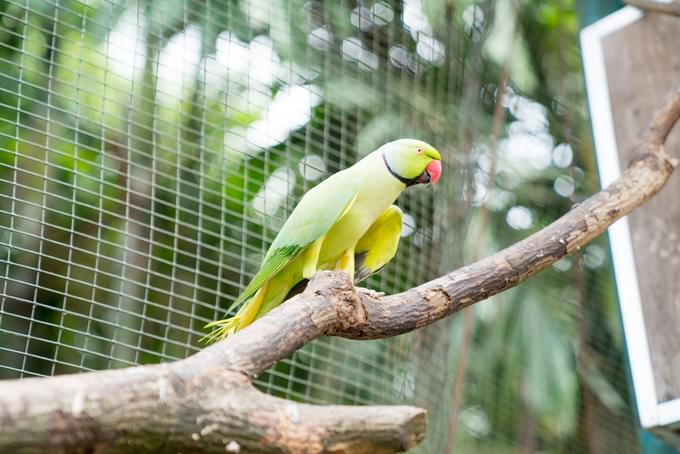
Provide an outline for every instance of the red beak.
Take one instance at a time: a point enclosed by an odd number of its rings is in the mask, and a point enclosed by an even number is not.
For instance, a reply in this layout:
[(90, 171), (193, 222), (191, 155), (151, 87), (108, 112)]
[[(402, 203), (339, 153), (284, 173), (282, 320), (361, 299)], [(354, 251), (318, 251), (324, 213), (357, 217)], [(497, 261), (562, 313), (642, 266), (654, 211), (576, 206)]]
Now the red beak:
[(430, 175), (430, 183), (435, 184), (439, 180), (441, 173), (441, 162), (438, 160), (433, 160), (426, 168), (427, 173)]

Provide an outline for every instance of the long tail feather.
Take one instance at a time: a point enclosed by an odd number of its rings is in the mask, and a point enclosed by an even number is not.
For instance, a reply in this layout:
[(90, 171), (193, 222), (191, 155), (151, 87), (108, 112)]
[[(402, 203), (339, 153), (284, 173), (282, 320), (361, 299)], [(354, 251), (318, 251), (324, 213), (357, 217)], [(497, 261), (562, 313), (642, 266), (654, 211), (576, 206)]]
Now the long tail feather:
[(241, 318), (240, 314), (236, 314), (235, 316), (224, 319), (211, 322), (205, 325), (204, 329), (210, 330), (210, 332), (200, 339), (200, 342), (209, 343), (213, 343), (223, 339), (227, 338), (236, 332), (238, 328), (238, 324)]
[(265, 298), (267, 291), (267, 284), (264, 284), (252, 298), (248, 300), (240, 307), (238, 313), (231, 317), (211, 322), (205, 325), (205, 329), (209, 329), (212, 331), (199, 340), (202, 342), (212, 343), (229, 337), (238, 331), (246, 327), (254, 321)]

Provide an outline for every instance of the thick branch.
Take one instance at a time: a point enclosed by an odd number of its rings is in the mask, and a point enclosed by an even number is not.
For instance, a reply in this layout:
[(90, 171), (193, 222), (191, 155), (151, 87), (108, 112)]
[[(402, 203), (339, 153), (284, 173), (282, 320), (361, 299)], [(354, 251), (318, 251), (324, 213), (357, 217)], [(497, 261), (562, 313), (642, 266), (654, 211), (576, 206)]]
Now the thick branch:
[(215, 453), (235, 452), (248, 453), (392, 453), (406, 450), (422, 440), (425, 429), (425, 411), (407, 406), (391, 407), (316, 406), (297, 403), (265, 395), (253, 388), (245, 375), (217, 365), (203, 364), (195, 371), (188, 362), (179, 361), (168, 365), (138, 367), (120, 370), (19, 381), (4, 382), (0, 399), (0, 452), (25, 453), (109, 452), (160, 453), (194, 452)]
[(680, 88), (667, 97), (648, 128), (630, 166), (617, 181), (574, 208), (552, 224), (528, 238), (492, 256), (403, 293), (381, 298), (356, 291), (343, 272), (318, 272), (304, 293), (287, 302), (243, 331), (184, 360), (161, 366), (147, 366), (61, 377), (3, 382), (0, 398), (0, 452), (276, 452), (295, 453), (350, 452), (394, 452), (407, 449), (424, 437), (424, 411), (413, 407), (322, 407), (299, 404), (264, 395), (253, 388), (248, 379), (312, 340), (325, 334), (360, 339), (389, 337), (422, 327), (487, 297), (517, 285), (602, 233), (608, 226), (656, 194), (668, 180), (677, 162), (666, 155), (662, 144), (680, 115)]

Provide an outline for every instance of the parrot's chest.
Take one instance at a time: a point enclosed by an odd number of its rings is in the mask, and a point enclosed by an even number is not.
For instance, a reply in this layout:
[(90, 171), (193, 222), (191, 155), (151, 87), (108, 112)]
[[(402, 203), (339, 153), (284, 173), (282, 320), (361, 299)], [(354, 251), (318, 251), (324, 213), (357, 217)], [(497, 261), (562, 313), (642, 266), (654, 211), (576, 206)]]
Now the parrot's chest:
[(346, 249), (353, 247), (375, 221), (396, 199), (404, 189), (404, 185), (389, 175), (372, 178), (363, 186), (351, 208), (326, 235), (320, 254), (320, 263), (336, 261)]

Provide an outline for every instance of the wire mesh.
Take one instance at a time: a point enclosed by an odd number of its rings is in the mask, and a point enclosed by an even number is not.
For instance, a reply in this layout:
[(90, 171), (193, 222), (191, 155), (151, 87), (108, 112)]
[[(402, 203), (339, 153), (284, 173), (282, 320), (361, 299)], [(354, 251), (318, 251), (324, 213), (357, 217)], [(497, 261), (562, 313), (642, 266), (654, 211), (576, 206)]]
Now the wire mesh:
[[(404, 290), (513, 242), (549, 222), (597, 187), (584, 106), (573, 3), (447, 1), (342, 2), (300, 1), (25, 1), (3, 2), (0, 19), (0, 378), (53, 375), (175, 360), (200, 350), (204, 324), (217, 318), (253, 276), (268, 245), (301, 195), (325, 176), (346, 167), (387, 140), (414, 135), (435, 144), (444, 155), (444, 176), (437, 189), (415, 188), (397, 201), (406, 214), (398, 256), (367, 285), (389, 293)], [(460, 316), (391, 340), (364, 342), (329, 339), (316, 340), (256, 379), (259, 388), (277, 395), (313, 403), (412, 403), (429, 409), (429, 433), (418, 452), (608, 452), (637, 451), (623, 364), (621, 335), (604, 242), (598, 242), (518, 289), (478, 305), (468, 323)], [(496, 138), (493, 129), (499, 83), (507, 72), (510, 82), (500, 109), (506, 117)], [(454, 392), (454, 377), (462, 377), (459, 395)]]

